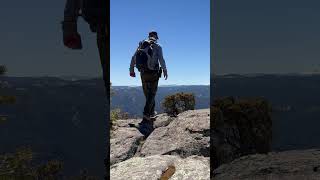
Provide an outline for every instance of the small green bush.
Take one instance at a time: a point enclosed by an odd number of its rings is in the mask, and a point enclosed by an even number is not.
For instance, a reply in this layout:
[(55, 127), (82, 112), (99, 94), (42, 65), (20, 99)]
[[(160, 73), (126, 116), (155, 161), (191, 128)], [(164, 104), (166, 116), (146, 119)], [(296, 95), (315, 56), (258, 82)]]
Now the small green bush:
[(60, 174), (63, 168), (63, 163), (61, 161), (55, 160), (50, 160), (52, 161), (48, 161), (46, 164), (39, 166), (36, 170), (36, 177), (38, 177), (40, 179), (49, 180), (53, 180), (57, 179), (57, 178)]
[(110, 124), (112, 129), (113, 127), (113, 126), (116, 122), (117, 120), (122, 119), (127, 119), (129, 118), (129, 114), (126, 112), (121, 111), (121, 109), (119, 108), (117, 108), (110, 111)]
[(0, 96), (0, 104), (14, 104), (16, 102), (16, 98), (13, 96)]
[(1, 156), (0, 161), (1, 159), (0, 168), (0, 175), (5, 176), (3, 175), (10, 176), (8, 175), (13, 175), (17, 177), (28, 177), (33, 176), (33, 169), (31, 166), (31, 162), (33, 158), (33, 154), (30, 148), (26, 147), (22, 147), (22, 148), (17, 149), (15, 153), (8, 153)]
[(194, 110), (195, 106), (195, 97), (193, 93), (186, 93), (180, 92), (182, 93), (177, 93), (172, 95), (166, 96), (163, 102), (162, 103), (162, 108), (165, 110), (163, 111), (169, 115), (174, 116), (175, 116), (182, 112), (189, 110)]
[(2, 65), (0, 65), (0, 75), (2, 75), (6, 73), (7, 71), (7, 70), (6, 66)]
[(63, 162), (58, 160), (50, 160), (42, 164), (35, 163), (34, 158), (34, 154), (31, 149), (32, 148), (26, 147), (19, 147), (15, 152), (11, 153), (7, 153), (0, 156), (0, 180), (56, 180), (60, 179), (77, 180), (98, 180), (98, 178), (94, 176), (89, 175), (88, 171), (81, 171), (80, 175), (72, 176), (66, 176), (62, 174), (63, 168)]

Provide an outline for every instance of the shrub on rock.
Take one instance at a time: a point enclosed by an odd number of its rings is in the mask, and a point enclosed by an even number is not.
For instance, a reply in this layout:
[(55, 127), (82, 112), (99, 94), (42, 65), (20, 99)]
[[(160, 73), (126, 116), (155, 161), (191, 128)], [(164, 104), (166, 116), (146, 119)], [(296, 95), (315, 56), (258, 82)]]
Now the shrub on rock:
[(193, 93), (186, 93), (180, 92), (182, 93), (177, 93), (172, 95), (166, 96), (163, 102), (162, 101), (162, 106), (164, 110), (164, 112), (168, 114), (169, 115), (175, 116), (182, 112), (189, 110), (194, 110), (195, 106), (195, 97)]
[(216, 168), (222, 164), (230, 162), (239, 157), (250, 154), (261, 153), (266, 153), (271, 151), (272, 131), (271, 106), (265, 98), (244, 98), (236, 99), (232, 97), (225, 98), (220, 98), (215, 100), (211, 109), (212, 118), (211, 122), (213, 125), (211, 140), (213, 141), (212, 145)]

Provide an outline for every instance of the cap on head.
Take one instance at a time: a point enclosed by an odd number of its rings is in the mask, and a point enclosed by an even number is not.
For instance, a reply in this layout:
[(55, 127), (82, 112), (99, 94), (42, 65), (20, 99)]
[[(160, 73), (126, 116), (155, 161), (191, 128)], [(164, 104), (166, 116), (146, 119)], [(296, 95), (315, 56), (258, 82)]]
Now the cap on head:
[(156, 31), (152, 31), (150, 32), (149, 33), (149, 37), (156, 37), (154, 38), (159, 39), (158, 36), (157, 32)]

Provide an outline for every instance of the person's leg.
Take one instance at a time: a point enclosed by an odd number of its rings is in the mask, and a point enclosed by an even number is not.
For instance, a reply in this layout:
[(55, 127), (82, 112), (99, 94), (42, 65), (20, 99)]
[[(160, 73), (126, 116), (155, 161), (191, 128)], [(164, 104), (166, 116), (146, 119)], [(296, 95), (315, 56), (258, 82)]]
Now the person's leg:
[(159, 77), (158, 76), (156, 73), (154, 73), (152, 78), (153, 78), (151, 83), (150, 84), (150, 107), (149, 112), (150, 110), (150, 115), (154, 115), (155, 109), (155, 97), (157, 92), (158, 86)]
[(147, 83), (145, 79), (146, 79), (146, 75), (142, 73), (140, 73), (142, 85), (143, 92), (145, 97), (147, 97)]
[(159, 79), (157, 73), (145, 73), (142, 75), (143, 83), (143, 87), (146, 98), (146, 102), (144, 110), (144, 114), (149, 116), (154, 114), (155, 104), (155, 98), (158, 86), (158, 81)]
[(106, 27), (101, 26), (97, 28), (97, 44), (99, 52), (100, 61), (102, 69), (103, 75), (104, 84), (106, 95), (106, 107), (105, 105), (106, 111), (106, 127), (104, 127), (106, 135), (106, 150), (105, 155), (106, 153), (106, 157), (104, 160), (106, 171), (107, 172), (105, 178), (106, 180), (109, 176), (109, 169), (110, 155), (109, 157), (110, 151), (110, 147), (108, 142), (110, 138), (110, 121), (109, 123), (110, 117), (110, 61), (109, 63), (110, 56), (109, 41)]
[(152, 104), (151, 106), (150, 113), (153, 117), (155, 114), (155, 97), (157, 92), (158, 86), (158, 79), (154, 81), (153, 81), (151, 85), (151, 91), (150, 89), (151, 93)]
[(97, 43), (99, 51), (100, 61), (103, 73), (103, 78), (106, 91), (108, 97), (109, 97), (110, 83), (110, 63), (109, 59), (110, 53), (110, 49), (108, 45), (107, 38), (107, 31), (105, 26), (99, 26), (97, 29)]
[(143, 91), (145, 98), (146, 99), (143, 113), (144, 116), (149, 116), (148, 105), (148, 98), (149, 84), (148, 79), (149, 81), (149, 74), (147, 73), (141, 73), (140, 76), (141, 74), (141, 79)]
[(152, 87), (152, 74), (148, 73), (141, 73), (141, 79), (143, 92), (145, 96), (146, 100), (146, 101), (143, 112), (143, 118), (141, 122), (139, 124), (139, 131), (146, 137), (150, 135), (154, 129), (153, 126), (153, 121), (150, 121), (150, 107), (152, 107), (152, 98), (150, 95), (150, 94)]

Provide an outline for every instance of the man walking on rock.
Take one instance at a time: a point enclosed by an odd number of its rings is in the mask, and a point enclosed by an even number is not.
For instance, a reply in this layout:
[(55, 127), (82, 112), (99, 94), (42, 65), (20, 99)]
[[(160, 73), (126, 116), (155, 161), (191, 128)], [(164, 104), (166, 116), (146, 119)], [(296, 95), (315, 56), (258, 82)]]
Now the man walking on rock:
[[(163, 57), (162, 47), (157, 43), (158, 37), (158, 33), (155, 31), (150, 31), (147, 39), (139, 42), (139, 45), (135, 53), (132, 57), (129, 70), (131, 78), (136, 76), (134, 69), (135, 65), (140, 73), (142, 84), (143, 91), (145, 96), (146, 100), (143, 113), (143, 120), (139, 124), (139, 129), (144, 135), (148, 136), (153, 130), (153, 122), (156, 117), (155, 106), (155, 98), (158, 86), (158, 82), (163, 70), (165, 80), (166, 79), (167, 81), (168, 75), (165, 61)], [(160, 68), (159, 63), (161, 66)]]

